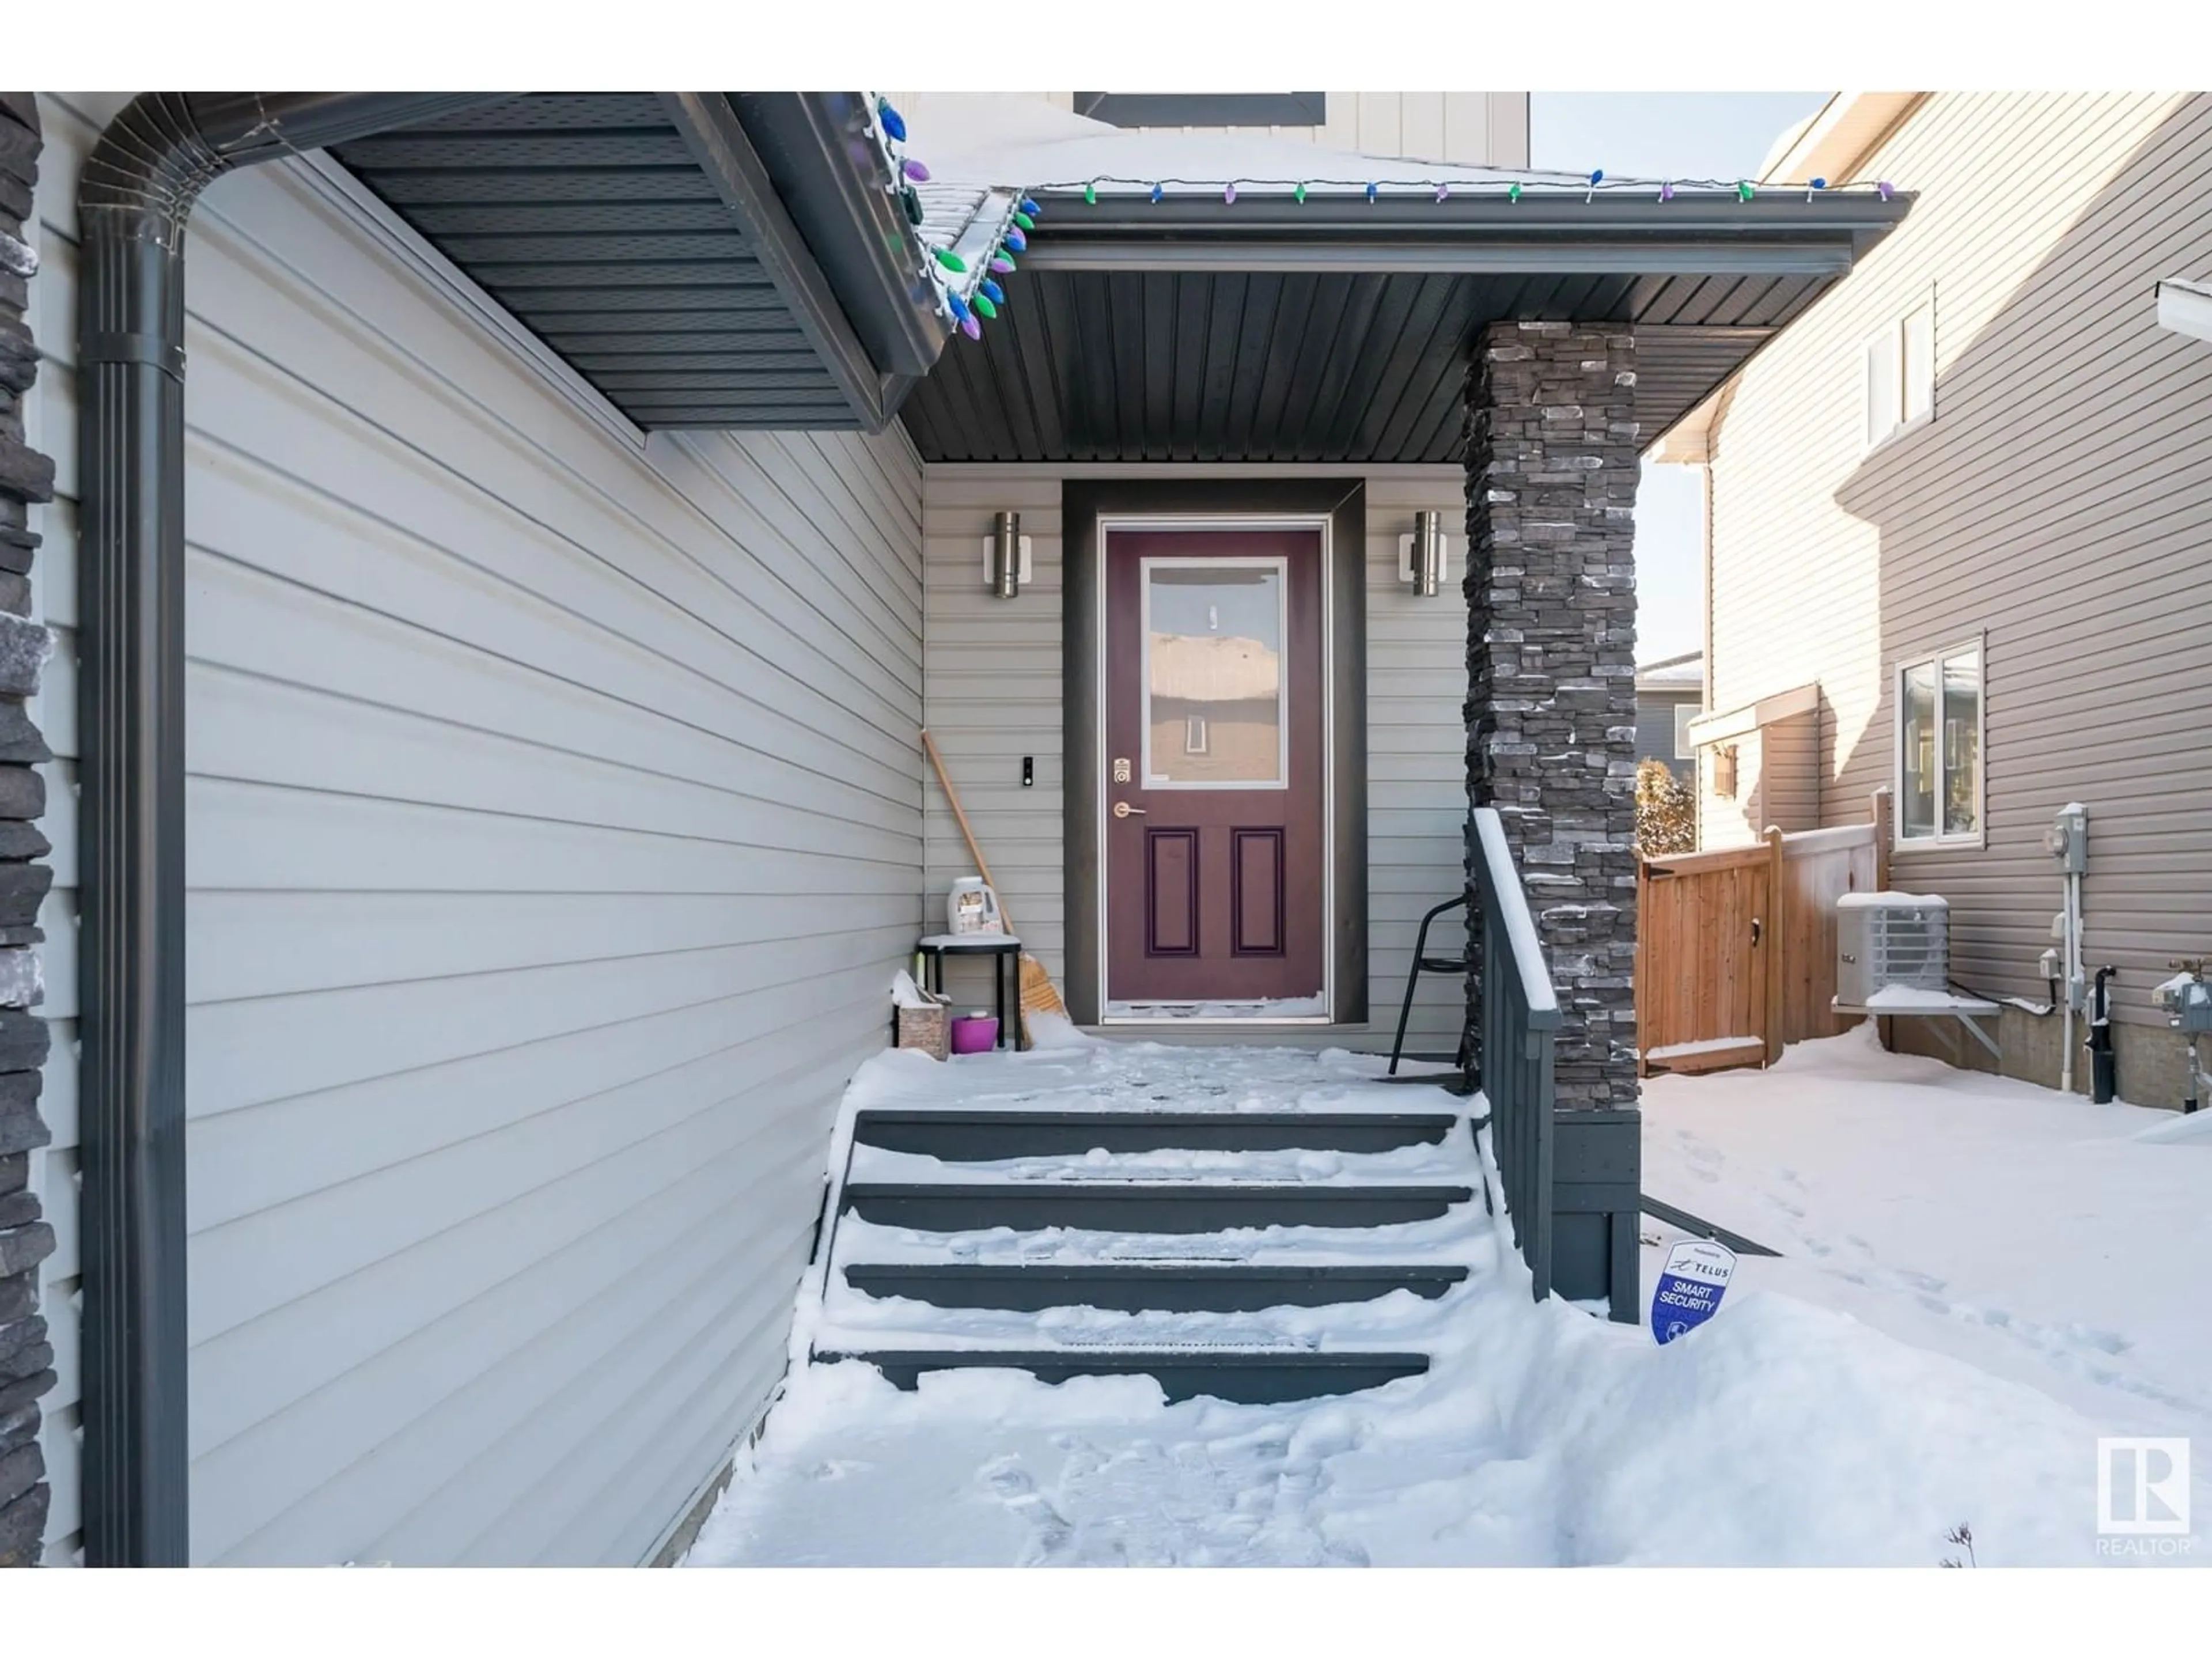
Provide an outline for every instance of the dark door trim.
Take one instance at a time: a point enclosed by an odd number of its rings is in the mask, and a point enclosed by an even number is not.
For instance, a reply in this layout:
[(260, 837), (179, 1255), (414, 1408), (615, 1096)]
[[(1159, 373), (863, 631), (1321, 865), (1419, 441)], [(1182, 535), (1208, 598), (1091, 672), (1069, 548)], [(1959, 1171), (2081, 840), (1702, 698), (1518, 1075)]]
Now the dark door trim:
[(1367, 1019), (1367, 844), (1365, 617), (1366, 520), (1364, 478), (1285, 479), (1066, 481), (1062, 485), (1063, 585), (1062, 616), (1066, 982), (1071, 1015), (1081, 1024), (1097, 1024), (1101, 1018), (1101, 808), (1104, 761), (1100, 744), (1099, 657), (1102, 621), (1098, 549), (1100, 519), (1200, 514), (1224, 519), (1302, 516), (1323, 518), (1328, 524), (1327, 592), (1331, 760), (1328, 806), (1332, 830), (1328, 860), (1333, 894), (1328, 947), (1335, 1023), (1362, 1024)]

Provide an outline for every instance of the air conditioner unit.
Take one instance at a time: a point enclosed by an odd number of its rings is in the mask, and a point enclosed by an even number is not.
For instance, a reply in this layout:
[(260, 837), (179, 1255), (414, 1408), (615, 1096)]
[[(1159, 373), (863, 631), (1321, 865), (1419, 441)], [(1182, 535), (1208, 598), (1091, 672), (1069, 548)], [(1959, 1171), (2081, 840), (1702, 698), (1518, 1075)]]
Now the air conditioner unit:
[(1878, 1006), (1882, 992), (1894, 993), (1884, 1001), (1909, 1001), (1908, 994), (1930, 994), (1938, 1000), (1948, 995), (1948, 904), (1942, 897), (1893, 892), (1854, 893), (1843, 894), (1838, 901), (1837, 1007), (1849, 1009)]

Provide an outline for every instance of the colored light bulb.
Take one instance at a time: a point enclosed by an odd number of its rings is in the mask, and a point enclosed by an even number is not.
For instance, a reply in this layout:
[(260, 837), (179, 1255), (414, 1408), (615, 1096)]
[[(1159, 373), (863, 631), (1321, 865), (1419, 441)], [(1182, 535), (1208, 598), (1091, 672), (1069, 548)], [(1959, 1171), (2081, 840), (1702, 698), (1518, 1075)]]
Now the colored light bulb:
[(957, 273), (964, 273), (967, 269), (965, 262), (956, 253), (947, 247), (935, 250), (934, 256), (938, 263), (945, 269)]
[(1662, 204), (1669, 202), (1674, 198), (1674, 191), (1671, 181), (1662, 182), (1657, 198)]
[(1150, 198), (1152, 203), (1158, 204), (1164, 199), (1164, 191), (1161, 185), (1154, 183), (1152, 188)]
[(1439, 183), (1436, 189), (1435, 200), (1440, 204), (1447, 200), (1449, 194), (1449, 186), (1448, 183)]
[(1374, 204), (1378, 198), (1379, 192), (1377, 185), (1370, 180), (1365, 186), (1365, 197), (1370, 204)]
[(979, 286), (979, 292), (994, 302), (1003, 302), (1006, 296), (1000, 284), (988, 277), (981, 281)]
[(1881, 200), (1887, 202), (1893, 198), (1893, 186), (1887, 181), (1879, 181), (1875, 186)]
[(896, 110), (885, 100), (879, 100), (878, 108), (879, 121), (886, 135), (895, 141), (903, 143), (908, 136), (905, 124)]
[(1034, 229), (1034, 221), (1030, 215), (1018, 210), (1012, 216), (1012, 222), (1024, 232)]
[(1507, 195), (1510, 203), (1516, 204), (1521, 200), (1524, 189), (1519, 181), (1515, 181), (1509, 185)]
[(963, 332), (972, 340), (980, 340), (981, 331), (980, 319), (971, 313), (962, 320), (960, 326)]
[(1041, 207), (1033, 198), (1024, 196), (1018, 204), (1020, 210), (1032, 216), (1039, 216), (1042, 212)]
[(979, 292), (971, 302), (973, 310), (985, 319), (994, 319), (998, 314), (997, 307), (991, 299)]
[(1026, 239), (1020, 228), (1009, 227), (1004, 236), (1005, 246), (1017, 252), (1026, 251)]
[(1234, 182), (1224, 185), (1224, 200), (1225, 204), (1233, 205), (1237, 198), (1237, 191)]
[(1085, 183), (1084, 195), (1086, 204), (1095, 205), (1097, 200), (1097, 193), (1095, 183)]
[(1303, 180), (1296, 185), (1293, 193), (1294, 200), (1302, 205), (1305, 201), (1308, 192), (1307, 185)]
[(930, 171), (925, 164), (916, 159), (908, 158), (902, 162), (903, 173), (907, 178), (915, 182), (928, 182), (931, 178)]
[(998, 274), (1010, 274), (1016, 269), (1015, 261), (1010, 257), (1001, 252), (992, 257), (988, 263), (988, 270)]

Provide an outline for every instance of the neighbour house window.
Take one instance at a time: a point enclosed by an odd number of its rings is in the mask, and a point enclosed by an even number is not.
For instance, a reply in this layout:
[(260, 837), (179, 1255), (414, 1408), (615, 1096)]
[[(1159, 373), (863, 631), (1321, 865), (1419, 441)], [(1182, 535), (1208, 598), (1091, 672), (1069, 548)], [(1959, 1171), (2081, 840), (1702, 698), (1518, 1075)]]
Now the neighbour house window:
[(1733, 799), (1736, 795), (1738, 785), (1736, 746), (1731, 744), (1716, 746), (1712, 750), (1712, 772), (1714, 793), (1719, 798)]
[(1690, 725), (1701, 715), (1702, 710), (1693, 703), (1677, 705), (1674, 712), (1674, 757), (1681, 760), (1694, 760), (1697, 750), (1689, 732)]
[(1186, 733), (1185, 753), (1201, 757), (1208, 752), (1207, 738), (1207, 724), (1205, 717), (1191, 716), (1186, 719)]
[(1871, 450), (1900, 431), (1933, 416), (1935, 397), (1935, 334), (1932, 301), (1929, 300), (1877, 332), (1866, 342), (1863, 355), (1865, 447)]
[(1898, 672), (1899, 723), (1898, 839), (1906, 842), (1978, 841), (1981, 835), (1984, 784), (1982, 769), (1983, 700), (1981, 647), (1977, 643), (1901, 665)]

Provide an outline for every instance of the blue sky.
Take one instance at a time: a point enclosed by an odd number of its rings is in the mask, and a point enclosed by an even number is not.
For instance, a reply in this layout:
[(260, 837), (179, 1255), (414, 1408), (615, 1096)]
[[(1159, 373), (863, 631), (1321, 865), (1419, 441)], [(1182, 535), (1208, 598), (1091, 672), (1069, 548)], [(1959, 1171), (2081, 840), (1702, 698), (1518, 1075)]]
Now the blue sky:
[[(1598, 167), (1615, 175), (1690, 178), (1733, 178), (1753, 173), (1780, 132), (1817, 109), (1829, 94), (1824, 92), (1731, 93), (1539, 93), (1531, 94), (1531, 165), (1584, 173)], [(1637, 519), (1639, 610), (1638, 660), (1646, 661), (1700, 648), (1699, 484), (1695, 468), (1646, 465), (1639, 491)]]

